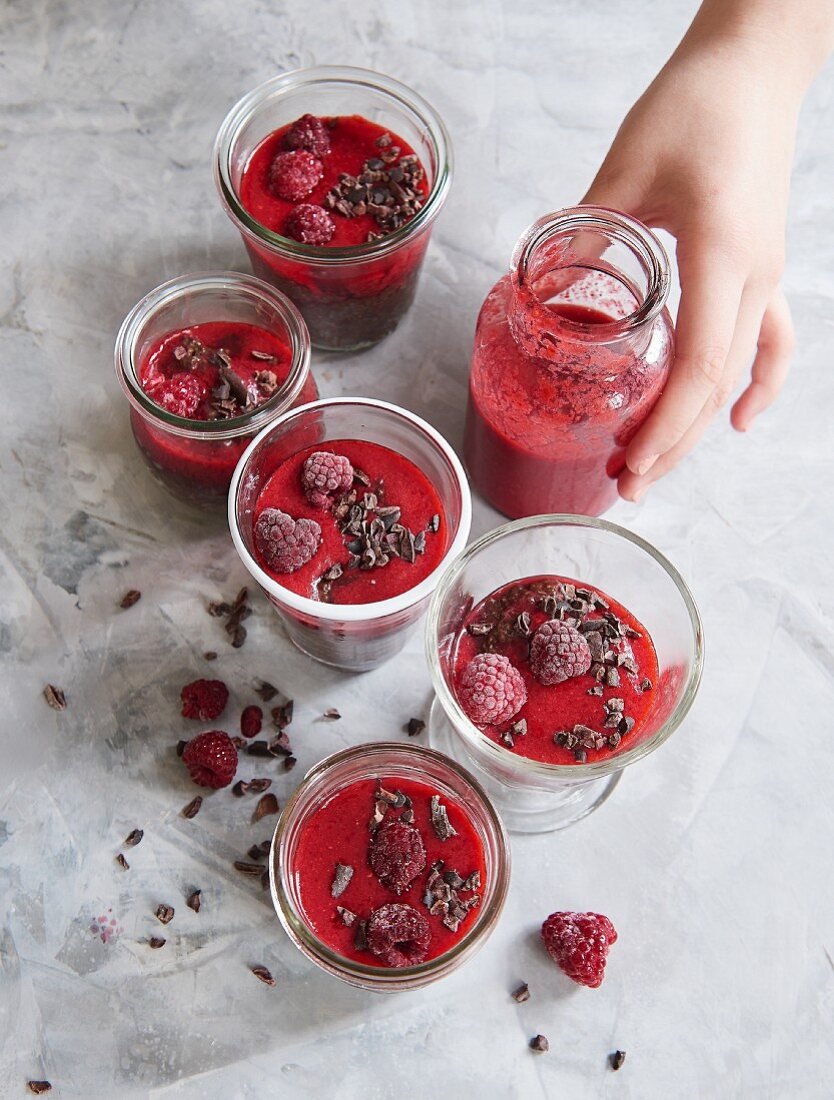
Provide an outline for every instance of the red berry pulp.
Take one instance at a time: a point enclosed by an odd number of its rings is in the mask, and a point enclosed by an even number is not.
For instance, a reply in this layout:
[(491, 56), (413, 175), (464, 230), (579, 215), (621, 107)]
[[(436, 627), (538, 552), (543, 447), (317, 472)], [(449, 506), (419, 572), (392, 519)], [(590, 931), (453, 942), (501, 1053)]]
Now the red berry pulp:
[[(313, 556), (293, 572), (277, 573), (256, 546), (258, 563), (285, 588), (300, 595), (339, 604), (361, 604), (383, 600), (399, 595), (420, 583), (440, 564), (448, 545), (447, 525), (438, 493), (424, 473), (409, 459), (386, 447), (366, 440), (328, 440), (327, 445), (304, 448), (282, 462), (265, 483), (256, 501), (254, 518), (257, 531), (259, 517), (267, 509), (276, 509), (297, 520), (308, 520), (321, 526), (320, 542)], [(416, 553), (413, 563), (392, 555), (387, 564), (366, 569), (353, 564), (350, 537), (343, 534), (333, 509), (339, 498), (325, 510), (311, 502), (305, 492), (304, 467), (309, 455), (326, 450), (348, 459), (353, 468), (364, 473), (370, 481), (370, 487), (354, 481), (358, 504), (362, 504), (366, 493), (376, 495), (380, 507), (395, 506), (400, 509), (399, 523), (416, 534), (424, 533), (425, 550)], [(342, 567), (342, 574), (331, 582), (322, 583), (327, 573), (337, 565)], [(439, 530), (432, 529), (434, 517), (439, 517)]]
[[(462, 806), (444, 794), (440, 796), (456, 835), (440, 841), (431, 823), (431, 798), (439, 792), (427, 784), (393, 775), (380, 776), (381, 787), (392, 794), (400, 791), (410, 799), (414, 816), (413, 827), (420, 833), (425, 849), (425, 866), (399, 894), (385, 887), (370, 865), (370, 846), (374, 835), (369, 826), (374, 813), (377, 785), (372, 779), (353, 781), (331, 797), (303, 823), (290, 872), (296, 880), (302, 915), (311, 930), (326, 945), (344, 957), (369, 965), (387, 965), (369, 950), (356, 948), (357, 925), (383, 906), (393, 903), (411, 906), (429, 923), (430, 939), (423, 958), (428, 961), (443, 954), (472, 929), (477, 920), (478, 906), (473, 904), (454, 932), (443, 924), (441, 913), (431, 914), (424, 901), (433, 864), (442, 859), (441, 874), (454, 871), (464, 880), (477, 871), (480, 883), (474, 890), (459, 889), (459, 898), (465, 903), (486, 886), (486, 870), (483, 843)], [(354, 869), (345, 889), (335, 898), (332, 891), (337, 864)], [(399, 821), (404, 810), (388, 807), (379, 829)], [(347, 927), (336, 906), (346, 909), (357, 918)]]
[[(642, 624), (623, 606), (603, 592), (568, 577), (546, 575), (521, 579), (497, 589), (471, 611), (456, 641), (452, 664), (455, 690), (465, 711), (468, 703), (461, 689), (469, 663), (480, 653), (503, 654), (523, 678), (527, 696), (525, 704), (506, 723), (482, 726), (483, 734), (521, 756), (551, 764), (573, 764), (604, 759), (634, 746), (649, 729), (656, 729), (657, 701), (662, 694), (662, 685), (658, 685), (658, 664), (653, 642)], [(603, 659), (597, 651), (588, 671), (547, 686), (536, 677), (530, 663), (531, 643), (541, 625), (557, 619), (562, 612), (568, 622), (581, 622), (583, 636), (596, 644), (589, 634), (602, 635)], [(571, 617), (570, 592), (590, 592), (604, 601), (605, 606), (584, 600), (591, 608), (580, 619)], [(583, 726), (606, 740), (599, 749), (582, 742), (589, 734), (577, 734), (577, 742), (553, 740), (556, 733), (573, 733), (575, 726)], [(596, 679), (596, 669), (618, 681), (615, 685)], [(639, 638), (621, 633), (610, 623), (612, 618)], [(564, 612), (556, 610), (552, 602), (554, 592)], [(621, 727), (610, 717), (618, 713), (625, 724)], [(607, 637), (605, 625), (607, 621), (616, 637)], [(518, 732), (517, 723), (526, 723), (526, 730)], [(564, 586), (570, 586), (563, 600)]]

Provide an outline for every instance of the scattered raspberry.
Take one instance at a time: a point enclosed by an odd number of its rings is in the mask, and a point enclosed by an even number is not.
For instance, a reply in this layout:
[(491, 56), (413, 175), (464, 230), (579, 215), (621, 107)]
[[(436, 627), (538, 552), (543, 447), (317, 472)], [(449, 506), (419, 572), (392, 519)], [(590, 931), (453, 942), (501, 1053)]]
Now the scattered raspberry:
[(204, 721), (212, 720), (218, 717), (223, 711), (228, 701), (229, 695), (228, 689), (222, 681), (216, 680), (199, 679), (184, 686), (181, 692), (182, 708), (181, 712), (184, 717)]
[(372, 912), (368, 920), (366, 932), (368, 947), (373, 954), (391, 967), (404, 967), (418, 964), (425, 959), (431, 939), (431, 932), (427, 919), (410, 905), (399, 903), (388, 903)]
[(214, 730), (199, 735), (187, 743), (182, 755), (182, 759), (196, 784), (217, 789), (228, 786), (234, 778), (238, 761), (238, 753), (231, 739), (225, 732)]
[(277, 573), (290, 573), (299, 569), (313, 558), (318, 549), (321, 538), (321, 528), (316, 521), (305, 518), (296, 520), (281, 510), (274, 508), (265, 508), (255, 523), (255, 545), (269, 566)]
[(327, 127), (322, 119), (308, 113), (304, 115), (295, 121), (284, 136), (284, 143), (288, 149), (303, 149), (319, 157), (327, 155), (330, 151), (330, 139)]
[(301, 203), (292, 209), (285, 222), (285, 235), (302, 243), (314, 245), (325, 245), (330, 241), (335, 232), (335, 223), (325, 209), (320, 206), (306, 203)]
[(420, 832), (413, 826), (401, 821), (393, 821), (380, 827), (372, 837), (369, 846), (369, 864), (383, 886), (399, 895), (403, 893), (426, 866), (426, 849)]
[(146, 387), (146, 393), (158, 405), (170, 413), (185, 418), (194, 419), (207, 394), (205, 384), (194, 375), (181, 374), (170, 378), (161, 378)]
[(310, 503), (319, 508), (328, 508), (332, 503), (329, 495), (346, 492), (351, 488), (354, 477), (354, 471), (350, 462), (346, 457), (328, 452), (315, 452), (307, 457), (304, 463), (301, 476), (302, 488)]
[(610, 945), (617, 941), (617, 933), (612, 923), (606, 916), (594, 913), (555, 912), (548, 917), (542, 927), (541, 933), (546, 948), (551, 957), (572, 981), (596, 989), (603, 981), (606, 960)]
[(472, 659), (463, 671), (458, 690), (461, 705), (473, 722), (480, 726), (503, 723), (514, 717), (527, 701), (526, 687), (520, 673), (510, 662), (506, 656), (497, 654), (479, 654)]
[(321, 162), (309, 152), (301, 149), (279, 154), (272, 161), (269, 172), (271, 187), (280, 198), (290, 201), (297, 202), (309, 195), (321, 179), (323, 174)]
[(252, 738), (261, 732), (263, 721), (263, 711), (258, 705), (249, 705), (242, 711), (240, 724), (242, 737)]
[(559, 684), (570, 678), (586, 673), (590, 668), (592, 659), (588, 644), (584, 636), (575, 627), (555, 619), (542, 624), (533, 635), (530, 647), (530, 665), (532, 673), (539, 682), (547, 686)]

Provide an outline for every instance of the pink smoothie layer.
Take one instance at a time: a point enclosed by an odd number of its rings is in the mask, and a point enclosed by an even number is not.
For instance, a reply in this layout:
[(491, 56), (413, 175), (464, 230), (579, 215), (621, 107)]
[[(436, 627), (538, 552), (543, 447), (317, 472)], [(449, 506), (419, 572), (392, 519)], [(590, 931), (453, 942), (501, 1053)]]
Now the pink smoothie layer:
[[(377, 141), (387, 134), (392, 139), (389, 148), (399, 147), (401, 156), (415, 155), (413, 149), (397, 135), (358, 115), (323, 118), (328, 130), (331, 151), (319, 157), (323, 171), (322, 178), (310, 193), (296, 202), (289, 201), (276, 194), (270, 183), (270, 168), (276, 156), (287, 151), (284, 139), (292, 124), (283, 127), (266, 137), (254, 151), (245, 169), (240, 188), (240, 201), (249, 213), (266, 228), (283, 235), (288, 215), (300, 203), (322, 206), (330, 189), (337, 185), (342, 172), (355, 177), (361, 173), (365, 162), (379, 157), (380, 151)], [(325, 247), (345, 247), (366, 243), (369, 233), (378, 234), (382, 232), (376, 220), (369, 213), (349, 218), (333, 212), (335, 232)], [(420, 189), (424, 195), (428, 187), (424, 176)]]
[[(426, 475), (412, 462), (393, 450), (373, 442), (345, 439), (328, 441), (323, 445), (306, 447), (281, 463), (270, 477), (259, 494), (255, 509), (255, 521), (266, 508), (277, 508), (295, 519), (310, 518), (321, 526), (321, 542), (314, 557), (295, 572), (283, 574), (272, 571), (265, 560), (259, 557), (259, 564), (284, 587), (300, 595), (339, 604), (362, 604), (388, 599), (409, 590), (426, 578), (440, 563), (448, 546), (447, 524), (439, 496)], [(425, 549), (410, 562), (393, 555), (387, 564), (369, 569), (350, 566), (349, 540), (342, 533), (332, 511), (319, 509), (308, 501), (302, 488), (301, 475), (305, 460), (311, 453), (322, 450), (347, 457), (355, 470), (361, 470), (370, 480), (370, 488), (354, 482), (360, 504), (365, 493), (375, 493), (381, 506), (398, 506), (401, 512), (400, 523), (414, 533), (425, 532)], [(327, 595), (318, 582), (337, 563), (345, 570), (332, 584)], [(440, 517), (437, 532), (431, 530), (433, 517)]]
[[(646, 733), (657, 729), (656, 715), (663, 686), (658, 684), (658, 664), (654, 645), (646, 630), (627, 609), (606, 594), (568, 577), (546, 575), (518, 580), (495, 591), (471, 611), (456, 644), (453, 665), (456, 686), (470, 660), (480, 653), (502, 653), (522, 675), (527, 692), (527, 702), (513, 718), (499, 726), (483, 726), (484, 735), (519, 755), (550, 764), (572, 764), (602, 760), (633, 747)], [(593, 662), (588, 672), (547, 687), (533, 676), (529, 661), (529, 641), (542, 624), (560, 616), (577, 623), (593, 628), (603, 633), (603, 647), (609, 659)], [(622, 700), (622, 714), (635, 722), (627, 733), (621, 731), (619, 743), (596, 749), (578, 745), (572, 748), (554, 741), (554, 734), (581, 725), (616, 741), (617, 726), (606, 726), (606, 704), (611, 699)], [(587, 611), (555, 611), (551, 603), (545, 612), (543, 602), (553, 594), (564, 604), (562, 584), (574, 587), (576, 596), (589, 606)], [(526, 734), (510, 734), (512, 746), (501, 737), (522, 718), (527, 724)], [(614, 686), (593, 676), (600, 665), (607, 675), (616, 670)], [(517, 621), (525, 612), (529, 614), (529, 634), (523, 633)], [(489, 633), (470, 632), (484, 624), (491, 626)], [(583, 592), (590, 593), (605, 605), (581, 597)], [(633, 661), (636, 672), (621, 664), (621, 660)], [(614, 637), (605, 637), (606, 621)], [(619, 623), (631, 633), (624, 634), (615, 624)], [(576, 752), (585, 754), (585, 761), (577, 757)]]
[[(423, 900), (432, 864), (442, 859), (444, 871), (456, 871), (464, 880), (474, 871), (480, 872), (480, 893), (486, 885), (486, 870), (483, 843), (462, 808), (444, 794), (440, 796), (456, 834), (441, 842), (431, 824), (430, 799), (439, 792), (429, 785), (396, 776), (380, 776), (380, 785), (389, 792), (399, 791), (411, 799), (415, 828), (420, 832), (426, 849), (426, 867), (400, 896), (383, 886), (369, 865), (370, 820), (374, 812), (376, 781), (359, 779), (336, 793), (307, 820), (299, 839), (292, 872), (297, 878), (303, 915), (316, 936), (340, 955), (368, 965), (385, 965), (369, 951), (355, 948), (356, 922), (348, 928), (337, 912), (336, 905), (351, 911), (360, 920), (366, 920), (372, 911), (390, 902), (410, 905), (428, 920), (432, 936), (426, 957), (427, 961), (445, 953), (475, 925), (478, 909), (473, 907), (455, 932), (443, 925), (440, 915), (431, 915)], [(353, 874), (344, 892), (334, 899), (331, 891), (337, 864), (353, 867)], [(389, 807), (383, 823), (399, 819), (400, 811)], [(463, 899), (471, 898), (473, 892), (460, 892)]]

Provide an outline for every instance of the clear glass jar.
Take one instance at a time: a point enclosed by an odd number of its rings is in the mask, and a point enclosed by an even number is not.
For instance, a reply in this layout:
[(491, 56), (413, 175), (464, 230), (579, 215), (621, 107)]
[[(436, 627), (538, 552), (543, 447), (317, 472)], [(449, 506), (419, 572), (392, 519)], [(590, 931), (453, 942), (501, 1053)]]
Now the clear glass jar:
[[(255, 273), (276, 286), (296, 303), (305, 319), (315, 347), (342, 352), (372, 345), (393, 331), (412, 303), (432, 226), (448, 194), (452, 176), (451, 140), (438, 114), (417, 93), (389, 77), (363, 69), (347, 67), (318, 67), (287, 72), (255, 88), (233, 107), (222, 124), (215, 143), (214, 166), (216, 184), (224, 208), (242, 236)], [(427, 174), (430, 191), (420, 211), (399, 229), (374, 241), (350, 247), (331, 248), (304, 244), (269, 230), (252, 217), (240, 201), (240, 181), (254, 151), (268, 135), (307, 113), (319, 116), (360, 115), (399, 135), (415, 150)]]
[[(567, 827), (593, 811), (610, 795), (624, 768), (649, 754), (666, 741), (687, 716), (696, 696), (703, 668), (703, 627), (690, 590), (674, 566), (647, 541), (621, 527), (603, 520), (571, 515), (544, 515), (516, 521), (491, 531), (469, 547), (447, 570), (432, 599), (426, 623), (427, 656), (436, 697), (428, 724), (432, 745), (470, 767), (489, 793), (511, 832), (543, 832)], [(500, 587), (527, 577), (569, 576), (621, 602), (644, 626), (653, 640), (658, 662), (657, 702), (633, 743), (623, 739), (620, 749), (603, 759), (567, 765), (552, 764), (525, 757), (490, 739), (468, 718), (458, 701), (453, 683), (455, 642), (471, 609)]]
[[(418, 989), (450, 974), (479, 950), (499, 922), (510, 880), (510, 852), (505, 830), (489, 799), (476, 780), (457, 763), (430, 749), (391, 741), (354, 746), (326, 758), (310, 770), (283, 809), (273, 837), (270, 858), (270, 882), (273, 904), (282, 925), (297, 948), (320, 968), (349, 984), (380, 993)], [(347, 785), (363, 779), (375, 780), (382, 775), (389, 780), (404, 778), (431, 784), (448, 804), (458, 806), (468, 817), (483, 845), (486, 874), (480, 905), (474, 911), (475, 919), (466, 933), (447, 952), (416, 966), (397, 968), (366, 965), (337, 954), (314, 934), (304, 916), (295, 856), (301, 832), (319, 808)]]
[(510, 272), (491, 289), (479, 314), (471, 366), (464, 455), (472, 483), (490, 504), (511, 518), (554, 512), (598, 515), (615, 503), (617, 478), (623, 468), (625, 448), (661, 395), (673, 358), (673, 324), (665, 306), (670, 280), (668, 259), (660, 242), (645, 226), (626, 215), (601, 208), (581, 206), (545, 216), (528, 229), (515, 247)]
[[(445, 568), (467, 545), (471, 521), (471, 497), (464, 469), (448, 442), (432, 427), (411, 412), (385, 402), (361, 398), (340, 398), (319, 401), (287, 413), (254, 440), (235, 470), (229, 494), (229, 523), (233, 541), (241, 560), (281, 617), (291, 641), (301, 650), (322, 663), (360, 672), (379, 666), (400, 651), (414, 623), (420, 618)], [(374, 602), (351, 604), (327, 603), (296, 594), (285, 587), (259, 565), (254, 544), (254, 520), (257, 501), (264, 484), (281, 463), (303, 448), (335, 439), (358, 439), (380, 444), (411, 460), (427, 477), (438, 493), (444, 512), (448, 543), (439, 565), (422, 581), (398, 596)]]
[[(241, 455), (257, 433), (289, 408), (317, 399), (318, 390), (310, 369), (310, 340), (304, 321), (292, 303), (274, 288), (251, 276), (233, 272), (187, 274), (158, 286), (139, 302), (124, 319), (115, 344), (115, 370), (130, 405), (131, 425), (136, 443), (154, 477), (177, 498), (197, 506), (224, 504), (235, 467)], [(169, 333), (198, 324), (220, 321), (252, 324), (277, 334), (290, 349), (292, 360), (286, 380), (270, 398), (251, 411), (230, 419), (199, 421), (178, 416), (160, 407), (146, 394), (140, 382), (141, 365), (148, 352)]]

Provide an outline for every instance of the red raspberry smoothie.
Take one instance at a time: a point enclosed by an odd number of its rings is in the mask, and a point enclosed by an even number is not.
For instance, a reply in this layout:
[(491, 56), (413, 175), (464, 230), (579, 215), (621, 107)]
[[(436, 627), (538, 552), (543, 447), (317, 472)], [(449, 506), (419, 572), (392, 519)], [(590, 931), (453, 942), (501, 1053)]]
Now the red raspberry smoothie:
[(280, 464), (263, 486), (255, 506), (254, 541), (258, 563), (286, 589), (308, 598), (340, 604), (362, 604), (388, 599), (415, 587), (438, 566), (448, 546), (447, 526), (440, 497), (425, 474), (410, 460), (388, 448), (365, 440), (329, 440), (325, 451), (312, 446), (300, 450)]
[(658, 664), (654, 646), (644, 627), (616, 600), (575, 580), (558, 576), (539, 576), (519, 580), (493, 592), (470, 612), (454, 647), (454, 687), (462, 708), (485, 735), (522, 756), (550, 764), (575, 764), (604, 759), (637, 743), (657, 703)]
[(337, 792), (305, 823), (295, 852), (293, 873), (299, 884), (300, 908), (312, 932), (330, 948), (345, 957), (371, 966), (396, 967), (415, 965), (445, 953), (474, 925), (487, 870), (482, 842), (462, 806), (426, 784), (388, 774), (379, 780), (356, 780)]

